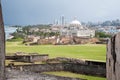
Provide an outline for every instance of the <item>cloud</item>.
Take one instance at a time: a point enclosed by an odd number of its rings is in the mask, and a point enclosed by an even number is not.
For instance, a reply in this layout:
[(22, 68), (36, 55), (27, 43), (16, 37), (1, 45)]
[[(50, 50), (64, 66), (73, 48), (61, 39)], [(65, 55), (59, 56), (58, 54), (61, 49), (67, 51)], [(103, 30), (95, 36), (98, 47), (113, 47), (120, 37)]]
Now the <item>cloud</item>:
[(65, 15), (65, 16), (69, 22), (74, 16), (77, 16), (80, 21), (95, 21), (102, 20), (119, 18), (120, 16), (120, 0), (2, 0), (3, 9), (4, 19), (5, 23), (8, 24), (35, 24), (46, 23), (51, 22), (52, 23), (56, 18), (59, 19), (61, 15)]

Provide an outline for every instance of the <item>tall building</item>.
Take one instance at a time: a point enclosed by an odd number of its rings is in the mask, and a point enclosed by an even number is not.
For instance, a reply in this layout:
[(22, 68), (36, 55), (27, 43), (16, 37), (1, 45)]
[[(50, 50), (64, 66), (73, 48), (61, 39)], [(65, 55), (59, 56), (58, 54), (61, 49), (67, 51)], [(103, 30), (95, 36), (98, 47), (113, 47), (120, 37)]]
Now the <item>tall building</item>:
[(65, 20), (64, 16), (61, 16), (61, 21), (63, 26), (65, 24)]

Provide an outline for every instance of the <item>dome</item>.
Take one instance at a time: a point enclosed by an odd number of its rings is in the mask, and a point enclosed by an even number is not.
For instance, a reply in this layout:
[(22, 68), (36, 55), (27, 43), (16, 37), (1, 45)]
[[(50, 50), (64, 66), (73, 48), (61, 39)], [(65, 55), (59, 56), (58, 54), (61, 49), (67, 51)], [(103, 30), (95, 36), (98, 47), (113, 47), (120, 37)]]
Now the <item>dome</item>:
[(73, 25), (81, 25), (81, 23), (77, 20), (72, 21), (70, 24)]

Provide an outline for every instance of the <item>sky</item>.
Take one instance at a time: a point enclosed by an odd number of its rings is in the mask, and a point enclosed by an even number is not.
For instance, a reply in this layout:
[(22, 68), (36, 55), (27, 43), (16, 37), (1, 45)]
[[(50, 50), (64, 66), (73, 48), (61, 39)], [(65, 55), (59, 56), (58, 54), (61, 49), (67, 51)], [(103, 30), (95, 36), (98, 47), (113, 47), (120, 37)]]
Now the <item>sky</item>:
[(111, 20), (120, 19), (120, 0), (2, 0), (2, 5), (3, 13), (4, 23), (7, 25), (22, 25), (39, 24), (49, 24), (54, 23), (55, 20), (60, 20), (60, 16), (64, 16), (65, 17), (65, 21), (68, 22), (72, 21), (76, 15), (76, 18), (81, 22), (89, 22), (87, 21), (94, 22), (99, 22), (107, 20)]

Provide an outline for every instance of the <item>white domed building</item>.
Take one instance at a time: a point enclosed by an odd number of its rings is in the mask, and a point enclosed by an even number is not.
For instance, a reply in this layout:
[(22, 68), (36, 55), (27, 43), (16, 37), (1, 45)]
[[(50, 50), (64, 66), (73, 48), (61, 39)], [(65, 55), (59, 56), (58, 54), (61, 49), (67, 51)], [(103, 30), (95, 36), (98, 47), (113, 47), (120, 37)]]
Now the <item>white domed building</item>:
[(88, 29), (88, 28), (82, 25), (81, 24), (78, 20), (73, 20), (70, 24), (66, 25), (65, 26), (61, 28), (60, 33), (61, 36), (69, 36), (74, 37), (72, 36), (79, 37), (94, 37), (95, 35), (95, 30)]

